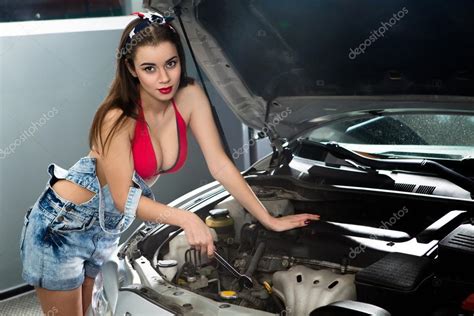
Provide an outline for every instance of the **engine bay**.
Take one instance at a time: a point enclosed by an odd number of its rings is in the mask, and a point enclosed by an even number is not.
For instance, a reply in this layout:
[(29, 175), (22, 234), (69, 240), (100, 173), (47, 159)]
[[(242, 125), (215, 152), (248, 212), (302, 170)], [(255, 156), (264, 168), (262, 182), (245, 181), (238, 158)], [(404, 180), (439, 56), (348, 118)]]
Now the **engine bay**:
[[(255, 280), (253, 288), (249, 289), (242, 287), (234, 276), (215, 260), (211, 260), (188, 246), (185, 235), (181, 233), (170, 240), (167, 253), (163, 255), (163, 260), (155, 262), (159, 270), (161, 262), (176, 262), (176, 273), (169, 280), (200, 295), (216, 300), (273, 313), (285, 312), (294, 315), (306, 315), (316, 308), (335, 301), (356, 299), (354, 274), (358, 269), (348, 265), (348, 261), (334, 262), (313, 259), (311, 252), (311, 243), (314, 233), (312, 229), (288, 232), (284, 234), (269, 231), (251, 219), (251, 215), (240, 211), (231, 205), (236, 202), (232, 198), (219, 204), (219, 208), (211, 210), (206, 222), (213, 232), (217, 252), (229, 261), (241, 273)], [(292, 210), (288, 200), (273, 201), (272, 209), (280, 215), (285, 215)], [(160, 269), (165, 272), (169, 268)]]
[[(314, 221), (308, 226), (284, 232), (269, 231), (259, 223), (231, 196), (200, 213), (213, 234), (217, 252), (241, 274), (253, 279), (253, 287), (247, 288), (240, 283), (239, 279), (215, 259), (202, 256), (190, 247), (183, 232), (175, 231), (154, 251), (150, 261), (154, 269), (170, 284), (220, 303), (250, 308), (256, 311), (283, 315), (324, 315), (317, 310), (342, 302), (362, 302), (367, 305), (348, 308), (360, 308), (359, 313), (368, 308), (382, 308), (394, 315), (404, 315), (416, 312), (421, 315), (450, 315), (455, 312), (463, 315), (461, 305), (474, 288), (474, 278), (465, 273), (460, 275), (449, 258), (456, 253), (464, 265), (472, 262), (474, 255), (474, 232), (466, 212), (462, 210), (451, 210), (441, 203), (414, 200), (396, 199), (382, 203), (376, 198), (358, 197), (348, 195), (343, 199), (331, 199), (327, 193), (323, 201), (315, 202), (298, 198), (273, 187), (252, 187), (265, 206), (275, 217), (304, 212), (315, 212), (328, 220)], [(453, 249), (448, 246), (443, 253), (438, 250), (438, 244), (452, 245), (446, 238), (460, 226), (469, 231), (460, 237), (466, 250)]]

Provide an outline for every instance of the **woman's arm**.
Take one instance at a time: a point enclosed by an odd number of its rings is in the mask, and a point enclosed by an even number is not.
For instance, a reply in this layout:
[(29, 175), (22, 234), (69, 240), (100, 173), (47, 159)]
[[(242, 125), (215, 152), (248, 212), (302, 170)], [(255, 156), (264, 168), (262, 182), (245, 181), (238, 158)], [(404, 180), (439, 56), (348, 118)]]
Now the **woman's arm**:
[(211, 173), (214, 179), (221, 183), (232, 196), (260, 222), (269, 229), (271, 229), (271, 222), (273, 218), (254, 193), (239, 171), (225, 154), (220, 157), (220, 161), (219, 165), (221, 166), (219, 170), (213, 170)]
[(260, 222), (268, 229), (276, 231), (282, 231), (298, 227), (302, 227), (308, 225), (311, 220), (319, 220), (320, 215), (312, 214), (303, 214), (293, 215), (276, 218), (272, 216), (256, 196), (237, 168), (236, 168), (225, 154), (221, 159), (221, 169), (213, 172), (212, 174), (214, 178), (221, 183), (242, 206), (246, 209)]
[(274, 218), (263, 205), (256, 196), (237, 168), (233, 164), (224, 152), (212, 114), (209, 102), (206, 96), (199, 85), (196, 84), (188, 87), (186, 100), (192, 104), (191, 116), (189, 124), (195, 137), (201, 148), (211, 175), (225, 187), (234, 198), (258, 220), (266, 227), (271, 230), (280, 231), (286, 230), (307, 225), (310, 220), (318, 220), (320, 215), (310, 214), (303, 214), (286, 216), (279, 218)]

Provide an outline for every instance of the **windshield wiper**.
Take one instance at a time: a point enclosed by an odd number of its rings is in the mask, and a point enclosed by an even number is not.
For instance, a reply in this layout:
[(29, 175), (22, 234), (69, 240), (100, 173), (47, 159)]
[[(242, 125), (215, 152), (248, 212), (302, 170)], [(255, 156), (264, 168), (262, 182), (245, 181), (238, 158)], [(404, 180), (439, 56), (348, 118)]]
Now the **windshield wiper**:
[(430, 172), (442, 177), (461, 187), (462, 188), (471, 193), (471, 198), (474, 198), (474, 181), (467, 177), (435, 161), (424, 159), (399, 159), (395, 160), (391, 159), (377, 159), (365, 157), (353, 151), (341, 146), (336, 142), (330, 142), (326, 144), (315, 142), (314, 144), (325, 149), (328, 152), (340, 159), (348, 159), (374, 169), (395, 170), (402, 170), (419, 172), (420, 170)]

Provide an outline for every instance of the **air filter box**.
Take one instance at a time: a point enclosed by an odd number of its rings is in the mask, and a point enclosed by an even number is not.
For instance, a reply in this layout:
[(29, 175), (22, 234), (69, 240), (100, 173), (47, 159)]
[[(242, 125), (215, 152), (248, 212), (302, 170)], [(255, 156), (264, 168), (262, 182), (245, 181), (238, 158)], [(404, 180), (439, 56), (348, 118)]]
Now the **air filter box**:
[(355, 279), (357, 296), (357, 300), (382, 307), (389, 311), (392, 315), (407, 315), (422, 314), (425, 304), (429, 299), (430, 278), (432, 277), (432, 267), (431, 260), (427, 257), (422, 257), (399, 253), (389, 253), (383, 258), (357, 273)]
[(474, 225), (470, 224), (462, 224), (438, 243), (438, 273), (444, 276), (448, 276), (452, 279), (464, 281), (474, 282), (474, 275), (473, 271), (474, 265)]

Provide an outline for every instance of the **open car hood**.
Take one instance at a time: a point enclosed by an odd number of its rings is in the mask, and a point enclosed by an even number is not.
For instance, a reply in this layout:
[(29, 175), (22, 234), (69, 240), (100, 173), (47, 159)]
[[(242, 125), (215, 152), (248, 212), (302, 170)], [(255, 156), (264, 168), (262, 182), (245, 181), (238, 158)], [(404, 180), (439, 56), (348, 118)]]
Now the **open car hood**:
[(383, 5), (374, 0), (365, 0), (355, 3), (339, 0), (323, 1), (305, 0), (295, 1), (269, 0), (193, 0), (173, 1), (151, 0), (146, 7), (166, 15), (176, 13), (179, 19), (175, 24), (186, 37), (201, 68), (237, 116), (248, 126), (265, 132), (271, 139), (282, 138), (291, 139), (310, 128), (347, 117), (382, 115), (393, 113), (422, 112), (453, 113), (474, 113), (474, 2), (469, 0), (447, 1), (412, 0), (404, 3), (390, 2)]

